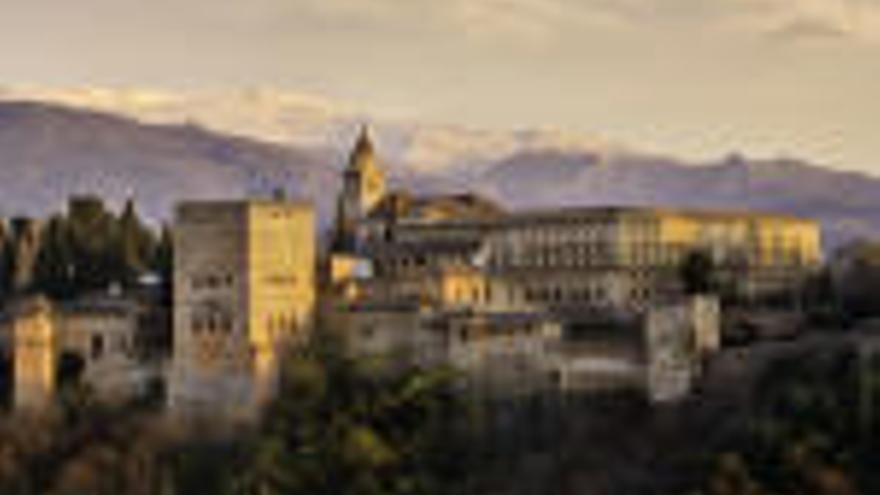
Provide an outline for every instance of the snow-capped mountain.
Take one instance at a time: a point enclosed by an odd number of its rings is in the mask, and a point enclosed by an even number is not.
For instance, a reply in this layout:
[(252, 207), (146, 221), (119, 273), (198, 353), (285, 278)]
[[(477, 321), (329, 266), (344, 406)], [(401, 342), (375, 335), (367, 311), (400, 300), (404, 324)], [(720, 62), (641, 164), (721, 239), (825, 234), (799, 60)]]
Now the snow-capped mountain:
[[(7, 91), (0, 100), (0, 216), (41, 215), (57, 210), (71, 194), (96, 193), (116, 204), (131, 195), (151, 219), (169, 219), (173, 203), (185, 198), (267, 195), (276, 188), (315, 203), (325, 226), (332, 213), (341, 170), (359, 125), (366, 120), (359, 111), (319, 99), (268, 94), (235, 98), (179, 97), (165, 93), (95, 91), (44, 94)], [(512, 208), (572, 205), (652, 205), (757, 209), (820, 218), (830, 247), (858, 237), (880, 236), (880, 178), (828, 169), (795, 159), (757, 160), (735, 154), (721, 161), (695, 163), (628, 150), (604, 142), (551, 130), (498, 132), (461, 129), (374, 119), (379, 150), (394, 185), (432, 192), (469, 190), (487, 195)]]
[(44, 102), (125, 116), (148, 124), (195, 124), (206, 129), (277, 144), (334, 149), (341, 152), (350, 144), (351, 137), (359, 126), (369, 123), (389, 167), (424, 174), (472, 174), (475, 170), (516, 153), (549, 150), (569, 152), (611, 150), (611, 146), (600, 139), (552, 129), (533, 129), (502, 131), (479, 130), (449, 125), (431, 125), (393, 117), (373, 117), (355, 105), (312, 94), (263, 89), (177, 91), (130, 88), (89, 88), (55, 89), (32, 87), (13, 87), (0, 90), (0, 100)]

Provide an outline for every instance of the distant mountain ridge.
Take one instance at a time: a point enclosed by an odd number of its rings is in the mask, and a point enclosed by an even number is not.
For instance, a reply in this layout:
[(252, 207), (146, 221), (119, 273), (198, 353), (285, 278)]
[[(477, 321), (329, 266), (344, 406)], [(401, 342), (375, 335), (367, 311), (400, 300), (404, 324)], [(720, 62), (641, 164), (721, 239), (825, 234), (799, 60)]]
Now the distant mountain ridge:
[(149, 124), (178, 124), (192, 122), (212, 131), (301, 148), (327, 147), (338, 148), (346, 146), (362, 124), (369, 123), (390, 166), (406, 164), (406, 169), (398, 172), (461, 174), (490, 164), (514, 153), (530, 150), (612, 150), (614, 145), (596, 137), (550, 128), (511, 130), (485, 130), (452, 125), (425, 124), (404, 118), (386, 116), (375, 118), (362, 108), (319, 95), (266, 88), (178, 91), (159, 90), (150, 88), (54, 88), (0, 87), (0, 101), (31, 101), (99, 111), (127, 117)]
[[(180, 199), (268, 195), (277, 189), (318, 204), (320, 217), (326, 222), (332, 211), (340, 173), (354, 132), (334, 140), (296, 145), (271, 142), (209, 130), (198, 124), (151, 124), (118, 115), (45, 103), (0, 101), (0, 216), (41, 215), (58, 210), (71, 194), (96, 193), (117, 204), (132, 195), (149, 218), (168, 219), (173, 204)], [(667, 157), (653, 156), (598, 144), (591, 150), (588, 141), (556, 141), (539, 132), (537, 138), (524, 131), (516, 138), (531, 145), (505, 145), (489, 156), (482, 151), (440, 166), (421, 166), (392, 156), (388, 161), (393, 186), (428, 192), (474, 190), (515, 208), (579, 205), (658, 205), (767, 210), (820, 218), (831, 246), (862, 236), (880, 236), (880, 178), (854, 173), (834, 171), (795, 160), (752, 160), (736, 155), (715, 163), (689, 164)], [(445, 137), (466, 156), (468, 143), (454, 143), (455, 133)], [(379, 135), (379, 151), (383, 156), (389, 137)]]
[(335, 187), (337, 171), (332, 165), (338, 162), (329, 150), (319, 149), (302, 150), (211, 132), (194, 125), (150, 125), (137, 123), (127, 118), (91, 111), (30, 102), (0, 102), (0, 215), (43, 215), (62, 207), (68, 196), (76, 194), (98, 194), (116, 205), (131, 195), (150, 218), (168, 218), (174, 201), (181, 198), (239, 197), (256, 194), (266, 195), (277, 188), (302, 198), (312, 198), (313, 192)]

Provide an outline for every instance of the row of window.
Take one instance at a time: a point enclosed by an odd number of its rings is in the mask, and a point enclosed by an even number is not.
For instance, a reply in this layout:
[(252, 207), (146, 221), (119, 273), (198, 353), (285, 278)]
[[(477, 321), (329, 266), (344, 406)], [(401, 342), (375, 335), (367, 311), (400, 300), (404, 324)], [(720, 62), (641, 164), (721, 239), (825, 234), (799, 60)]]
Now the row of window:
[[(213, 334), (214, 333), (223, 333), (227, 334), (232, 332), (234, 328), (234, 323), (233, 319), (230, 315), (218, 312), (197, 312), (192, 315), (191, 324), (192, 331), (196, 334), (203, 333)], [(269, 315), (266, 319), (266, 328), (269, 333), (274, 335), (295, 332), (298, 327), (297, 321), (295, 317), (286, 315)]]
[(191, 276), (190, 283), (193, 290), (201, 290), (206, 289), (211, 290), (215, 289), (232, 287), (234, 283), (234, 276), (230, 273), (208, 273)]
[(233, 332), (234, 326), (233, 318), (227, 314), (219, 312), (195, 312), (191, 318), (191, 329), (194, 334), (206, 333), (209, 334), (219, 333), (228, 334)]
[(277, 314), (266, 316), (266, 330), (272, 335), (294, 334), (298, 328), (298, 323), (296, 318), (293, 315)]
[(590, 286), (581, 288), (543, 287), (530, 287), (525, 289), (524, 293), (526, 301), (530, 303), (564, 303), (585, 302), (590, 303), (604, 301), (607, 297), (607, 292), (605, 288), (601, 286)]
[[(513, 243), (493, 244), (488, 260), (489, 265), (496, 268), (511, 267), (585, 267), (606, 264), (613, 262), (642, 265), (670, 265), (679, 263), (683, 254), (689, 251), (691, 247), (678, 244), (661, 244), (654, 242), (636, 242), (617, 246), (601, 243), (558, 242), (550, 245), (521, 244)], [(805, 257), (798, 247), (784, 249), (778, 245), (762, 251), (759, 246), (738, 249), (733, 246), (717, 246), (722, 258), (721, 263), (735, 263), (738, 259), (745, 263), (762, 260), (775, 264), (802, 265)], [(453, 254), (433, 255), (429, 253), (383, 259), (381, 268), (386, 272), (445, 265), (459, 265), (464, 266), (473, 264), (473, 253), (464, 252)]]
[(492, 291), (489, 285), (481, 286), (467, 288), (456, 288), (452, 294), (452, 303), (487, 303), (491, 301), (492, 297)]
[(605, 240), (611, 238), (611, 224), (590, 224), (583, 226), (566, 226), (562, 227), (556, 226), (552, 226), (543, 228), (537, 227), (508, 231), (500, 236), (505, 242), (513, 244), (536, 243), (554, 243), (569, 241), (582, 241)]

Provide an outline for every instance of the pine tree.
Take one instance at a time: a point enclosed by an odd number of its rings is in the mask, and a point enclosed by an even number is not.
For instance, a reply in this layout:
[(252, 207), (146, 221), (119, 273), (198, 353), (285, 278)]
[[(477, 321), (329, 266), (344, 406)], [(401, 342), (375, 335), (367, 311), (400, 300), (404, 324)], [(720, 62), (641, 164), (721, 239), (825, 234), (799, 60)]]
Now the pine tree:
[(127, 286), (133, 285), (137, 280), (138, 276), (145, 272), (156, 248), (153, 234), (141, 221), (135, 209), (134, 202), (130, 198), (126, 203), (118, 221), (118, 229), (119, 239), (114, 247), (118, 258), (120, 275)]
[(66, 220), (60, 216), (55, 216), (50, 219), (45, 228), (43, 239), (37, 260), (35, 272), (35, 286), (37, 290), (57, 299), (64, 299), (72, 296), (75, 292), (76, 265), (73, 254), (70, 234)]
[(173, 277), (173, 235), (171, 230), (167, 224), (163, 224), (158, 241), (155, 244), (150, 268), (160, 279), (161, 301), (170, 306), (172, 297)]
[(113, 283), (123, 282), (125, 280), (123, 267), (118, 249), (114, 249), (114, 241), (119, 238), (118, 225), (113, 215), (105, 209), (103, 202), (99, 198), (88, 196), (71, 199), (68, 221), (71, 239), (71, 248), (74, 266), (74, 285), (77, 292), (104, 290)]
[(12, 267), (11, 246), (4, 227), (1, 223), (0, 226), (0, 303), (8, 296), (12, 286)]

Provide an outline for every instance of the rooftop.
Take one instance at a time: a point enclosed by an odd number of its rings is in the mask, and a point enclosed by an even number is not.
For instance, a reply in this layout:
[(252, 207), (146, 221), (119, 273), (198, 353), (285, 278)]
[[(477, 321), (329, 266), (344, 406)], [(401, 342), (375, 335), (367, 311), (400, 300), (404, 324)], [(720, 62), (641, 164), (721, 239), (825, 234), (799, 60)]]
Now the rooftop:
[(659, 206), (584, 206), (580, 207), (571, 207), (516, 210), (501, 214), (496, 217), (464, 218), (460, 217), (446, 218), (433, 221), (422, 219), (403, 219), (402, 224), (415, 227), (422, 225), (460, 227), (465, 225), (482, 226), (491, 226), (530, 221), (552, 221), (575, 220), (586, 217), (612, 220), (630, 216), (671, 217), (684, 217), (720, 220), (753, 220), (760, 219), (809, 224), (817, 224), (817, 220), (792, 215), (754, 210), (745, 210), (706, 208), (690, 208)]

